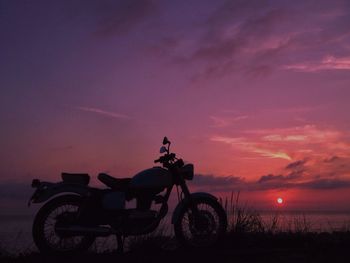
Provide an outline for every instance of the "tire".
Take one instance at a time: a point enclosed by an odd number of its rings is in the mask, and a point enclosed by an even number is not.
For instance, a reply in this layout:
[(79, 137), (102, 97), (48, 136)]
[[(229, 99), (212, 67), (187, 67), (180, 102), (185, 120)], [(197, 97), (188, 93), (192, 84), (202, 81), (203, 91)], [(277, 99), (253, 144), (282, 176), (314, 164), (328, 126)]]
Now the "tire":
[(175, 235), (180, 244), (185, 247), (206, 247), (214, 245), (223, 238), (226, 232), (227, 224), (227, 218), (226, 213), (220, 204), (215, 199), (209, 198), (195, 198), (193, 201), (197, 207), (200, 219), (199, 220), (195, 220), (190, 207), (188, 203), (184, 205), (179, 214), (178, 220), (174, 224), (174, 229)]
[[(57, 234), (55, 230), (55, 226), (58, 220), (56, 218), (64, 213), (69, 213), (75, 217), (76, 210), (78, 210), (82, 203), (81, 197), (77, 195), (64, 195), (55, 198), (46, 203), (38, 212), (34, 220), (32, 230), (33, 239), (35, 244), (41, 253), (50, 254), (60, 254), (62, 255), (73, 254), (87, 250), (91, 246), (95, 239), (93, 236), (84, 236), (62, 237)], [(61, 246), (69, 242), (75, 246), (69, 247), (63, 247)], [(55, 244), (54, 240), (58, 240), (58, 244)], [(51, 235), (48, 238), (48, 231)], [(56, 211), (56, 215), (52, 213)], [(52, 222), (49, 224), (49, 219)]]

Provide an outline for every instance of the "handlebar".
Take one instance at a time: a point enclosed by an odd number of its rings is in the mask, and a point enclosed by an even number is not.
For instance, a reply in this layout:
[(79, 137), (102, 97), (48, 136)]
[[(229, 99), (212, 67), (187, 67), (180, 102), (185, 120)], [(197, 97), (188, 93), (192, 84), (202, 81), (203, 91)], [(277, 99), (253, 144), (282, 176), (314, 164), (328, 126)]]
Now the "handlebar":
[(174, 167), (182, 167), (184, 164), (183, 160), (181, 159), (176, 158), (176, 154), (174, 153), (170, 153), (170, 146), (171, 142), (166, 138), (168, 137), (164, 137), (163, 141), (163, 145), (166, 145), (167, 143), (168, 147), (167, 148), (163, 146), (160, 151), (160, 153), (165, 153), (164, 155), (155, 160), (154, 159), (154, 163), (161, 163), (163, 166), (164, 167), (168, 169), (172, 169)]
[(169, 153), (171, 154), (166, 154), (163, 156), (162, 156), (158, 159), (154, 160), (154, 163), (158, 163), (158, 162), (163, 164), (175, 159), (175, 156), (177, 156), (173, 153)]
[(160, 161), (161, 158), (154, 160), (154, 164), (155, 163), (161, 162)]

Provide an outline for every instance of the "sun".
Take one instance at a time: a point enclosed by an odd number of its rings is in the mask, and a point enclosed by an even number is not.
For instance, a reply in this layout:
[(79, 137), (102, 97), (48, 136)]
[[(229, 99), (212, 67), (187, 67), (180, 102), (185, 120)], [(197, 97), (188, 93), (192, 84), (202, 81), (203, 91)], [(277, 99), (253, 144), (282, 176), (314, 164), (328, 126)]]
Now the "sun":
[(278, 200), (276, 200), (279, 205), (281, 205), (285, 202), (284, 201), (280, 196), (279, 198), (276, 199)]

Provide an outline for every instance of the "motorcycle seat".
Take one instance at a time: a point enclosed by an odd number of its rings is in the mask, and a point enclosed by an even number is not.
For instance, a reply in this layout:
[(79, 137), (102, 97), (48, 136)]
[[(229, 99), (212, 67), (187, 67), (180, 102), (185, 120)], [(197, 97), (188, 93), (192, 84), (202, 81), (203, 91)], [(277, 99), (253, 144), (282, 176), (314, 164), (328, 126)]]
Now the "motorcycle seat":
[(98, 179), (107, 186), (113, 189), (114, 190), (126, 192), (128, 189), (131, 178), (116, 178), (109, 175), (105, 173), (101, 173), (98, 175)]
[(84, 173), (70, 173), (62, 172), (61, 175), (63, 182), (68, 183), (80, 184), (84, 185), (88, 185), (90, 180), (90, 176), (88, 174)]

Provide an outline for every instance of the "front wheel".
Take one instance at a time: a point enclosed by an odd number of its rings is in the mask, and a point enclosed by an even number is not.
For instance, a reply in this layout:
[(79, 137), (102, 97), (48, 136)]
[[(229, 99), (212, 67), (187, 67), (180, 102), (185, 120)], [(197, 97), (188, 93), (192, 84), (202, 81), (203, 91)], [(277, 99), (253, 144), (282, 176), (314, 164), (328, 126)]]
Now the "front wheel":
[(58, 225), (62, 224), (65, 219), (66, 222), (68, 217), (75, 221), (78, 211), (82, 204), (82, 197), (75, 195), (64, 195), (53, 199), (44, 205), (37, 214), (34, 220), (32, 231), (34, 242), (42, 253), (55, 254), (71, 254), (88, 249), (94, 241), (94, 237), (90, 236), (71, 236), (63, 235), (56, 229)]
[[(174, 227), (175, 235), (181, 244), (188, 247), (205, 247), (213, 245), (222, 238), (226, 231), (227, 225), (227, 217), (225, 212), (221, 205), (215, 199), (209, 198), (194, 198), (193, 205), (186, 204), (181, 210), (177, 221), (175, 222)], [(192, 209), (194, 205), (197, 209)]]

